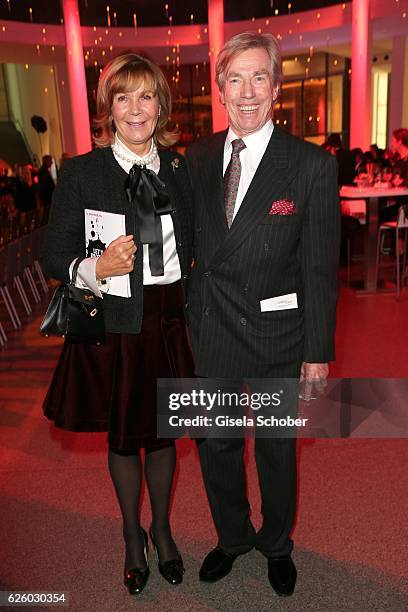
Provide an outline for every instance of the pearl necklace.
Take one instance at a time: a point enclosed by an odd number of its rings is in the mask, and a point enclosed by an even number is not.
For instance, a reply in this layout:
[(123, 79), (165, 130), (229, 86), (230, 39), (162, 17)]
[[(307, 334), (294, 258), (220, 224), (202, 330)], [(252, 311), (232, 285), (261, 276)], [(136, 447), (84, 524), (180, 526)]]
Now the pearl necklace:
[(114, 154), (122, 160), (130, 164), (134, 165), (143, 166), (147, 166), (153, 162), (157, 158), (158, 154), (157, 147), (153, 141), (151, 152), (147, 155), (143, 157), (138, 159), (134, 158), (129, 158), (122, 154), (117, 148), (115, 144), (112, 144), (111, 147)]

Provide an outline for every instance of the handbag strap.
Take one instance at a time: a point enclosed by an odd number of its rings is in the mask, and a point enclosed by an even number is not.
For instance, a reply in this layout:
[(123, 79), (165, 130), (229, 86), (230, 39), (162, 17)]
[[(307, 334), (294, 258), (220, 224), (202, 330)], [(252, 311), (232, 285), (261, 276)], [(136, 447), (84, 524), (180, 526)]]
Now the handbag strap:
[(85, 257), (81, 256), (83, 257), (78, 257), (76, 260), (72, 270), (72, 275), (71, 284), (74, 285), (76, 284), (76, 280), (77, 276), (78, 268), (81, 263), (85, 258)]

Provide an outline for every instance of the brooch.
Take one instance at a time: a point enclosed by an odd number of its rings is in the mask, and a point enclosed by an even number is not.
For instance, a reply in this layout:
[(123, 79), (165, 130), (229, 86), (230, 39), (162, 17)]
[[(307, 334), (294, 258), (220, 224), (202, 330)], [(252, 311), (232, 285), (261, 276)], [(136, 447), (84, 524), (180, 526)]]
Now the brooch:
[(173, 174), (177, 168), (178, 168), (180, 163), (180, 159), (178, 158), (174, 158), (171, 162), (171, 163), (173, 170)]

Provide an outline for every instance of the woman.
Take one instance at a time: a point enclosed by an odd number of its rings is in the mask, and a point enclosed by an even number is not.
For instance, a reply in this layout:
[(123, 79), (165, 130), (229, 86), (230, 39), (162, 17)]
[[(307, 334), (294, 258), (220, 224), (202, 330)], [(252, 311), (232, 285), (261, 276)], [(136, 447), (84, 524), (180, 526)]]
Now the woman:
[[(169, 515), (170, 495), (176, 460), (174, 441), (156, 438), (156, 378), (192, 377), (193, 369), (183, 310), (183, 286), (190, 270), (192, 223), (189, 180), (183, 157), (163, 149), (174, 144), (178, 135), (166, 130), (171, 108), (170, 91), (162, 71), (149, 60), (132, 53), (126, 53), (111, 61), (102, 72), (98, 86), (96, 123), (99, 130), (95, 150), (65, 162), (55, 192), (43, 254), (43, 268), (51, 276), (68, 283), (75, 259), (89, 254), (91, 238), (86, 242), (84, 217), (86, 209), (125, 215), (126, 233), (115, 238), (99, 256), (86, 258), (79, 265), (77, 281), (103, 297), (107, 342), (101, 346), (74, 343), (66, 341), (44, 405), (44, 412), (57, 426), (76, 431), (108, 431), (109, 452), (108, 465), (123, 517), (123, 531), (126, 549), (124, 582), (131, 594), (141, 593), (148, 579), (148, 537), (139, 522), (139, 502), (142, 477), (141, 448), (145, 449), (144, 471), (152, 509), (151, 539), (156, 550), (161, 574), (170, 584), (180, 584), (183, 576), (183, 563), (171, 534)], [(114, 278), (128, 275), (131, 297), (120, 297), (109, 291)], [(99, 247), (103, 237), (98, 236)]]

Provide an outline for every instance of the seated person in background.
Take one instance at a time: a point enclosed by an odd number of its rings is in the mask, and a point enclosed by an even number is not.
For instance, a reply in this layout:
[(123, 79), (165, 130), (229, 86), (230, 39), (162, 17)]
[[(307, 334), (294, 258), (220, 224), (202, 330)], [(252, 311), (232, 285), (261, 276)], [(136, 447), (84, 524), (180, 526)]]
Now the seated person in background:
[[(408, 187), (408, 129), (404, 128), (400, 128), (393, 132), (391, 143), (391, 150), (396, 157), (393, 165), (394, 183), (397, 187), (397, 182), (399, 186)], [(400, 180), (396, 180), (397, 176), (399, 176)]]
[(370, 145), (370, 150), (373, 156), (376, 166), (377, 173), (381, 173), (384, 168), (390, 167), (390, 160), (385, 155), (385, 150), (380, 148), (376, 145)]
[(355, 176), (358, 176), (359, 173), (365, 172), (365, 165), (364, 154), (361, 148), (355, 148), (350, 151), (350, 152), (353, 156), (355, 161)]
[[(391, 151), (394, 156), (392, 166), (393, 177), (392, 181), (395, 187), (408, 187), (408, 129), (401, 128), (393, 131), (391, 142)], [(408, 203), (408, 197), (403, 199), (399, 197), (398, 201), (394, 200), (389, 200), (386, 207), (380, 209), (380, 222), (396, 221), (400, 206)]]
[(391, 148), (387, 147), (384, 151), (384, 163), (391, 168), (394, 162), (394, 155), (392, 151), (391, 152)]
[(387, 170), (388, 172), (388, 169), (392, 175), (392, 164), (391, 157), (389, 149), (385, 149), (380, 151), (382, 152), (380, 163), (381, 161), (381, 167), (382, 171)]
[(335, 155), (338, 163), (338, 182), (339, 186), (348, 184), (352, 185), (354, 180), (355, 172), (355, 159), (350, 150), (343, 148), (340, 136), (338, 133), (333, 133), (328, 136), (327, 143), (328, 150)]
[(355, 176), (357, 177), (362, 174), (365, 175), (370, 173), (370, 167), (372, 171), (373, 165), (373, 160), (372, 155), (369, 151), (367, 152), (363, 152), (362, 149), (355, 149), (351, 152), (355, 155)]
[(372, 156), (374, 161), (379, 161), (381, 157), (381, 151), (376, 143), (370, 145), (369, 150)]

